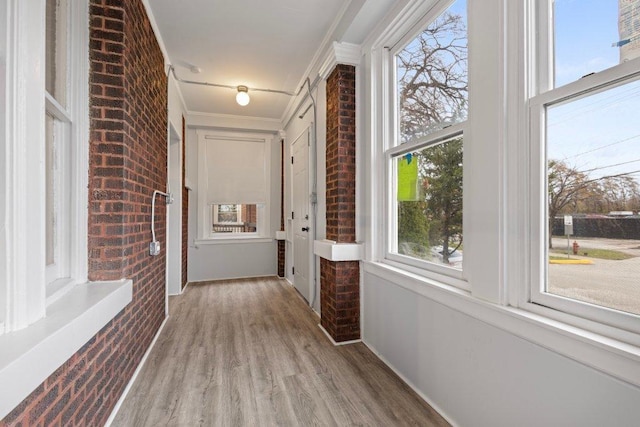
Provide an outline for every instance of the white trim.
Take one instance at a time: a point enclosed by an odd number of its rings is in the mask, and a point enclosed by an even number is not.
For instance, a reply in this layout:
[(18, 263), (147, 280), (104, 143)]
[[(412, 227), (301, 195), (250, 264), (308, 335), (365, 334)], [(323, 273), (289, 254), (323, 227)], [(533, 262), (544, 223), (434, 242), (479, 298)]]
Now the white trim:
[(204, 239), (196, 239), (195, 242), (196, 245), (207, 245), (230, 244), (246, 244), (265, 243), (269, 243), (274, 241), (274, 239), (269, 237), (262, 237), (257, 235), (254, 237), (245, 236), (249, 233), (243, 233), (241, 234), (235, 234), (239, 237), (214, 238)]
[[(345, 341), (341, 342), (336, 342), (321, 324), (317, 325), (324, 334), (330, 341), (334, 346), (341, 346), (353, 344), (362, 342), (362, 340), (361, 339)], [(313, 312), (317, 314), (315, 311)]]
[(277, 240), (286, 240), (287, 236), (287, 232), (285, 231), (278, 231), (280, 230), (276, 231), (275, 238)]
[(411, 273), (379, 263), (363, 262), (363, 271), (367, 274), (371, 274), (403, 288), (505, 331), (605, 373), (635, 386), (640, 386), (640, 348), (579, 328), (521, 309), (503, 306), (473, 297), (467, 292), (447, 286)]
[(45, 315), (45, 245), (41, 244), (45, 235), (45, 220), (42, 197), (45, 193), (45, 161), (44, 144), (45, 102), (44, 49), (45, 5), (44, 1), (7, 0), (7, 79), (6, 130), (4, 149), (7, 168), (5, 185), (6, 271), (2, 281), (7, 284), (7, 310), (5, 322), (6, 329), (10, 331), (25, 327)]
[(127, 396), (134, 384), (138, 376), (146, 364), (147, 360), (160, 336), (169, 318), (170, 317), (165, 317), (165, 318), (155, 335), (150, 345), (141, 360), (122, 394), (113, 409), (105, 424), (105, 427), (110, 427)]
[(47, 378), (86, 343), (132, 301), (132, 280), (122, 280), (115, 282), (98, 282), (79, 285), (47, 309), (47, 316), (24, 330), (0, 336), (0, 405), (0, 419), (2, 419)]
[(334, 41), (330, 48), (329, 48), (318, 72), (321, 79), (326, 80), (337, 65), (342, 64), (356, 66), (360, 65), (362, 54), (361, 47), (358, 45), (345, 42), (341, 43)]
[(314, 254), (331, 261), (358, 261), (363, 259), (364, 249), (364, 243), (338, 243), (334, 241), (325, 239), (323, 240), (315, 240), (314, 243), (313, 250)]

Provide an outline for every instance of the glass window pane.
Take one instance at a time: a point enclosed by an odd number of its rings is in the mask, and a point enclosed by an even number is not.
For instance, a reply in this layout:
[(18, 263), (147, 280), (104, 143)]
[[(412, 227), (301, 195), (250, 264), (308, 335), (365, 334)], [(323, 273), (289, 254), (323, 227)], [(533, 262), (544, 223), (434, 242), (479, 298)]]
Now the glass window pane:
[(396, 183), (397, 193), (397, 253), (430, 262), (452, 266), (458, 269), (462, 269), (462, 228), (463, 138), (460, 136), (439, 144), (426, 147), (404, 155), (394, 158), (395, 168), (397, 175)]
[(554, 51), (554, 77), (556, 87), (575, 81), (588, 74), (601, 71), (636, 57), (640, 54), (640, 0), (554, 0), (553, 6), (554, 23), (553, 27)]
[(213, 222), (212, 229), (213, 233), (253, 233), (257, 232), (258, 212), (259, 205), (253, 204), (249, 205), (223, 204), (214, 204), (212, 207), (212, 214)]
[(637, 117), (640, 106), (640, 80), (547, 107), (548, 213), (548, 250), (549, 262), (546, 292), (614, 309), (640, 314), (640, 121)]
[(46, 77), (45, 82), (47, 92), (57, 100), (62, 106), (66, 106), (66, 89), (67, 81), (66, 77), (67, 67), (67, 0), (47, 0), (46, 5)]
[(45, 133), (46, 157), (46, 169), (45, 173), (46, 179), (46, 259), (46, 265), (52, 265), (55, 261), (56, 232), (55, 227), (56, 220), (55, 203), (55, 188), (56, 184), (55, 161), (55, 120), (50, 114), (46, 114)]
[(464, 121), (467, 117), (467, 34), (466, 1), (458, 0), (450, 8), (437, 18), (396, 56), (396, 66), (399, 125), (399, 144), (414, 141), (446, 126)]

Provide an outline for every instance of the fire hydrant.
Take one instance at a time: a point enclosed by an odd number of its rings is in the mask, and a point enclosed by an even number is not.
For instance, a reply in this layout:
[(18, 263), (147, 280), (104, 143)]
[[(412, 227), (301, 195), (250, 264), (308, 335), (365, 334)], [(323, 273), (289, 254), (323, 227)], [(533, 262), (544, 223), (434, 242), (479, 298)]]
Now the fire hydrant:
[(573, 254), (576, 255), (578, 254), (579, 246), (579, 245), (575, 239), (572, 246), (573, 252)]

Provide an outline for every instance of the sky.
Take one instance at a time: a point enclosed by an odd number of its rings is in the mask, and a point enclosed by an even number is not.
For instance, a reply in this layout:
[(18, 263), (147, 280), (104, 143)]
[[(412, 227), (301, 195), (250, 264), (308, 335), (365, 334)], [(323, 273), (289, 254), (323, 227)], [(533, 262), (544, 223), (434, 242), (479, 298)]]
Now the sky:
[[(640, 176), (640, 82), (633, 82), (574, 101), (548, 108), (548, 158), (562, 160), (593, 178), (639, 171), (631, 175), (638, 180)], [(620, 63), (620, 49), (611, 45), (619, 41), (618, 24), (618, 0), (555, 0), (555, 69), (556, 87), (575, 81), (587, 74), (602, 71)]]

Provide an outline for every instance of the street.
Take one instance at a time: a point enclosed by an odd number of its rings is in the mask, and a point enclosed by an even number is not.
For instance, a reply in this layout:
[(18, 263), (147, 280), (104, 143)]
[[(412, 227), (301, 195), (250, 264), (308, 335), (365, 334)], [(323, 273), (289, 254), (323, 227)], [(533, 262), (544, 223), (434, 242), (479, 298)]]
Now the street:
[[(587, 258), (593, 261), (593, 265), (574, 265), (552, 264), (548, 265), (549, 283), (549, 292), (555, 294), (636, 314), (640, 314), (640, 241), (633, 240), (598, 239), (590, 238), (570, 239), (571, 244), (575, 241), (583, 248), (594, 248), (614, 250), (626, 253), (635, 257), (625, 260), (607, 260), (595, 258)], [(566, 238), (553, 238), (553, 246), (558, 249), (566, 248)], [(587, 257), (571, 255), (571, 257), (581, 259)]]

